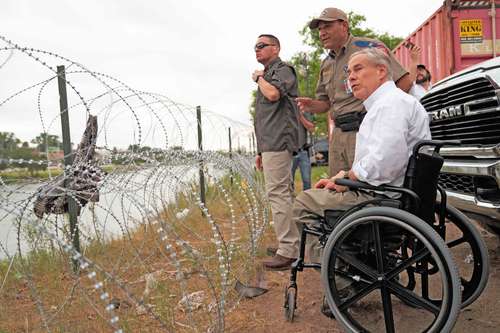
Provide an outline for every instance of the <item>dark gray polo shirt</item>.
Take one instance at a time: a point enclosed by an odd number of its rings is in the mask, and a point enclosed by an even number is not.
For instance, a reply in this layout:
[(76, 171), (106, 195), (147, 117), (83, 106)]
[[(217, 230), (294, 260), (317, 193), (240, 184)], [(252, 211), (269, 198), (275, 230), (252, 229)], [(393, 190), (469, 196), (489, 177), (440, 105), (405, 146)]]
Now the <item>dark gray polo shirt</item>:
[(299, 147), (298, 125), (298, 109), (295, 102), (297, 95), (297, 82), (294, 70), (291, 66), (285, 63), (278, 57), (270, 63), (268, 67), (264, 70), (264, 79), (278, 89), (280, 93), (280, 99), (275, 102), (269, 101), (258, 88), (257, 92), (255, 110), (255, 130), (257, 142), (257, 149), (258, 153), (267, 152), (288, 151), (293, 152), (297, 151)]

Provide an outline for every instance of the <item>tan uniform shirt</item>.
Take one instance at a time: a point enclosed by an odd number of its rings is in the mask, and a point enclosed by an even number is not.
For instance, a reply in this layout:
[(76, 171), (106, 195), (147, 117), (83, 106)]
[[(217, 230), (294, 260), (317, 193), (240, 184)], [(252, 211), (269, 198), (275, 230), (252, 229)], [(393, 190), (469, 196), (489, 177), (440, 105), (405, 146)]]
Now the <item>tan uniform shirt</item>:
[[(400, 64), (383, 43), (377, 40), (373, 39), (349, 35), (349, 39), (336, 55), (332, 50), (326, 59), (323, 60), (320, 68), (320, 74), (316, 91), (316, 99), (327, 101), (331, 104), (330, 113), (333, 119), (339, 115), (344, 113), (365, 111), (362, 101), (355, 98), (347, 83), (347, 66), (350, 56), (354, 53), (368, 47), (374, 47), (384, 49), (388, 51), (394, 81), (397, 81), (408, 72)], [(335, 128), (329, 146), (329, 167), (330, 175), (333, 176), (341, 170), (348, 170), (351, 168), (354, 158), (355, 141), (356, 131), (350, 132), (342, 132), (339, 128)]]

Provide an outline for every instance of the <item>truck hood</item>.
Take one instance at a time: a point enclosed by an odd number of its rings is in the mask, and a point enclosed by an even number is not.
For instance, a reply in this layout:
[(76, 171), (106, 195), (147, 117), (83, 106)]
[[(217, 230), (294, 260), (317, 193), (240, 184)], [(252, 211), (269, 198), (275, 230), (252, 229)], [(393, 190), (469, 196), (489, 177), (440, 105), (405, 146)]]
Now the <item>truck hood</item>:
[(476, 64), (456, 73), (449, 76), (441, 80), (434, 84), (432, 90), (444, 88), (448, 86), (448, 83), (457, 84), (455, 83), (465, 80), (469, 80), (473, 76), (485, 76), (486, 72), (488, 77), (493, 80), (496, 84), (500, 86), (500, 56), (495, 58)]

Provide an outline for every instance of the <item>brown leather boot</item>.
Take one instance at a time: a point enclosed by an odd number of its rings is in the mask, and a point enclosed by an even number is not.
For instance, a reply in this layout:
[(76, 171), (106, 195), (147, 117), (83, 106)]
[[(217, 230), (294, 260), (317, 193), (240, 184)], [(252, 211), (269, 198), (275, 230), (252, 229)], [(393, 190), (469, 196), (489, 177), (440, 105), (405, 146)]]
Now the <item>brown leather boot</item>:
[(290, 258), (284, 257), (278, 254), (276, 254), (271, 260), (265, 261), (263, 263), (264, 268), (267, 270), (286, 270), (290, 269), (291, 265), (296, 259), (294, 258)]

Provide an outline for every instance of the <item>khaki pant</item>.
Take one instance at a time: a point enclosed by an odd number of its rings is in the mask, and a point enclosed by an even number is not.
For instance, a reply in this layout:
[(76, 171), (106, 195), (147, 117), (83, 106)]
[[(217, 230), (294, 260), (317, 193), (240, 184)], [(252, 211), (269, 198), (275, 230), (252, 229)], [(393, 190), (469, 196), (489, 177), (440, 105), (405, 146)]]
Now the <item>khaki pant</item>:
[[(312, 189), (300, 193), (295, 199), (293, 206), (293, 220), (297, 225), (299, 230), (302, 230), (304, 224), (312, 225), (319, 222), (320, 217), (324, 217), (324, 211), (328, 209), (342, 210), (346, 210), (359, 203), (373, 199), (373, 197), (364, 193), (351, 191), (340, 193), (334, 191), (323, 189)], [(319, 243), (318, 238), (308, 234), (306, 249), (306, 254), (311, 262), (320, 263), (321, 259), (322, 249)]]
[(274, 228), (278, 242), (278, 254), (284, 257), (291, 258), (296, 258), (298, 255), (299, 233), (296, 225), (292, 220), (291, 216), (292, 202), (291, 179), (291, 170), (292, 154), (287, 151), (282, 151), (278, 152), (262, 152), (262, 161), (267, 195), (271, 206)]
[(329, 169), (330, 177), (335, 176), (339, 171), (344, 170), (350, 170), (354, 161), (355, 148), (356, 138), (357, 131), (346, 132), (342, 132), (340, 128), (333, 128), (333, 134), (329, 143)]

